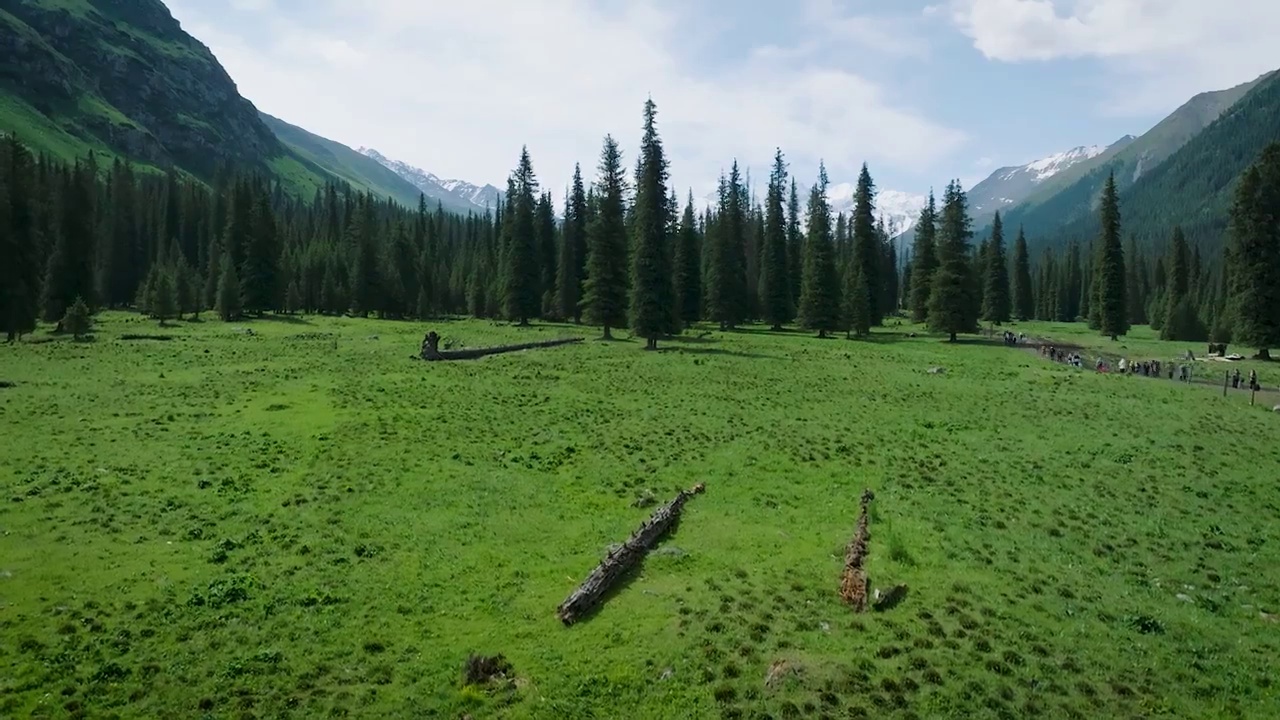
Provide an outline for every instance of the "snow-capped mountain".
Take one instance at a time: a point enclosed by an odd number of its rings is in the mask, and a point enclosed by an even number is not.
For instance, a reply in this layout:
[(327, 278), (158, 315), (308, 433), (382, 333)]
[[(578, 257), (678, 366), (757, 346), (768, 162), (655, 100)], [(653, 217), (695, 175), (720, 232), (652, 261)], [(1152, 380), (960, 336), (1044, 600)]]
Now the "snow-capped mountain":
[(432, 173), (400, 161), (389, 159), (373, 148), (359, 147), (358, 152), (376, 161), (394, 172), (420, 190), (430, 198), (437, 198), (443, 195), (468, 203), (479, 210), (493, 209), (498, 206), (502, 194), (496, 187), (489, 185), (478, 186), (466, 181), (454, 179), (442, 179)]
[[(878, 190), (875, 197), (875, 215), (883, 220), (886, 228), (895, 237), (906, 233), (913, 228), (927, 199), (925, 195), (918, 195), (896, 190)], [(827, 197), (834, 216), (841, 213), (847, 216), (853, 213), (856, 183), (835, 183), (828, 186)], [(803, 224), (806, 202), (812, 185), (797, 182), (797, 189)], [(703, 207), (714, 207), (718, 201), (718, 194), (713, 192), (703, 198)], [(762, 202), (763, 198), (756, 198)]]
[(1027, 200), (1048, 183), (1069, 182), (1083, 175), (1134, 140), (1133, 136), (1126, 136), (1112, 145), (1081, 146), (1034, 161), (1022, 166), (1000, 168), (986, 179), (967, 190), (974, 228), (984, 227), (998, 211), (1002, 212)]
[[(922, 208), (927, 201), (927, 197), (895, 190), (878, 190), (875, 196), (875, 213), (884, 223), (890, 234), (895, 237), (911, 230), (918, 219)], [(832, 207), (833, 213), (851, 215), (855, 206), (854, 197), (857, 185), (850, 183), (838, 183), (830, 186), (827, 195)]]

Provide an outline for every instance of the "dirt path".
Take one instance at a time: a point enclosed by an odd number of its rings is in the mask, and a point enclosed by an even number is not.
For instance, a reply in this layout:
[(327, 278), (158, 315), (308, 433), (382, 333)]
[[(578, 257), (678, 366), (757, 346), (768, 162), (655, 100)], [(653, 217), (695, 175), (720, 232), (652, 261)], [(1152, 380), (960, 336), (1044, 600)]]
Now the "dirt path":
[[(1221, 390), (1223, 385), (1222, 380), (1215, 377), (1217, 370), (1210, 370), (1204, 361), (1168, 360), (1161, 360), (1161, 376), (1144, 376), (1140, 374), (1124, 373), (1132, 377), (1149, 380), (1161, 380)], [(1015, 346), (1017, 349), (1032, 353), (1049, 362), (1054, 362), (1041, 352), (1046, 347), (1081, 355), (1081, 370), (1096, 371), (1098, 355), (1090, 353), (1086, 348), (1070, 343), (1060, 343), (1044, 337), (1033, 338), (1028, 336), (1025, 343)], [(1184, 383), (1177, 379), (1177, 368), (1184, 363), (1192, 366), (1192, 379)], [(1258, 396), (1270, 398), (1265, 402), (1271, 403), (1274, 396), (1280, 395), (1280, 388), (1269, 388), (1264, 386), (1259, 389)], [(1242, 375), (1240, 388), (1228, 388), (1228, 392), (1245, 393), (1250, 392), (1247, 386), (1247, 375)], [(1116, 373), (1115, 366), (1116, 360), (1103, 355), (1102, 357), (1108, 368), (1106, 372)], [(1175, 377), (1170, 379), (1168, 373), (1170, 367), (1175, 368)], [(1213, 372), (1213, 375), (1199, 375), (1205, 371)]]

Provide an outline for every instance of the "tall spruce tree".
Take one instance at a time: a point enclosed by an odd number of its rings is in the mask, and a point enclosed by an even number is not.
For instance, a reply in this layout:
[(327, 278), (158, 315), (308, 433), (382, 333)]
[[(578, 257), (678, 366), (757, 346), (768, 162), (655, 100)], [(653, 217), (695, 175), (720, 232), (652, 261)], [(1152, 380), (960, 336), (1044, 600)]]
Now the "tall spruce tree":
[(581, 302), (587, 323), (603, 326), (603, 339), (612, 339), (611, 329), (626, 324), (627, 260), (627, 245), (625, 219), (626, 211), (624, 198), (627, 186), (622, 167), (621, 153), (615, 140), (610, 136), (606, 136), (598, 169), (599, 175), (596, 185), (598, 197), (588, 229), (588, 248), (586, 278)]
[(947, 334), (950, 342), (955, 342), (959, 333), (976, 332), (978, 313), (975, 288), (976, 283), (970, 263), (971, 222), (967, 210), (967, 201), (960, 182), (954, 179), (946, 189), (939, 227), (937, 253), (939, 263), (931, 278), (928, 322), (931, 330)]
[(222, 266), (219, 273), (219, 282), (216, 303), (216, 310), (221, 320), (227, 322), (240, 318), (242, 310), (241, 287), (231, 253), (224, 253), (222, 257)]
[(894, 230), (886, 227), (883, 216), (878, 219), (876, 232), (879, 238), (882, 251), (879, 259), (881, 272), (880, 305), (882, 316), (896, 314), (899, 309), (901, 278), (899, 272), (897, 247), (893, 235)]
[(503, 313), (507, 319), (527, 326), (529, 319), (538, 315), (541, 305), (541, 288), (542, 274), (537, 247), (536, 210), (538, 185), (527, 147), (522, 147), (520, 159), (508, 186), (515, 192), (508, 200), (510, 211), (506, 221), (501, 273)]
[(1228, 290), (1228, 312), (1233, 323), (1233, 341), (1258, 349), (1258, 358), (1270, 359), (1270, 349), (1280, 347), (1280, 224), (1277, 220), (1277, 210), (1280, 206), (1280, 143), (1272, 143), (1265, 148), (1257, 159), (1240, 178), (1231, 211), (1230, 239), (1227, 256)]
[(587, 212), (586, 198), (580, 165), (575, 164), (571, 189), (566, 199), (563, 224), (560, 239), (556, 286), (558, 313), (562, 318), (571, 319), (578, 324), (581, 320), (580, 302), (586, 257)]
[(60, 210), (52, 252), (49, 256), (44, 278), (42, 303), (44, 319), (51, 322), (59, 321), (77, 298), (83, 300), (91, 312), (95, 306), (93, 260), (95, 256), (93, 241), (95, 236), (94, 207), (96, 168), (91, 156), (88, 162), (77, 162), (62, 174), (60, 200)]
[(987, 321), (998, 325), (1008, 322), (1011, 316), (1010, 286), (1007, 259), (1003, 237), (1003, 224), (998, 210), (993, 219), (991, 235), (987, 245), (987, 254), (984, 265), (985, 270), (982, 317)]
[(697, 321), (700, 317), (701, 293), (701, 257), (702, 251), (698, 227), (694, 211), (692, 191), (690, 191), (679, 226), (674, 256), (674, 284), (680, 319), (686, 325)]
[(798, 317), (799, 322), (804, 328), (817, 331), (819, 337), (824, 338), (828, 332), (836, 330), (840, 324), (840, 297), (831, 222), (831, 211), (826, 195), (829, 182), (825, 166), (820, 164), (818, 181), (811, 189), (808, 202), (807, 235), (804, 246), (804, 259)]
[(1014, 318), (1020, 321), (1026, 321), (1038, 317), (1035, 308), (1035, 301), (1033, 295), (1032, 280), (1028, 248), (1023, 228), (1020, 226), (1015, 245), (1012, 284), (1013, 312)]
[(277, 228), (268, 195), (263, 191), (254, 199), (249, 216), (249, 236), (245, 247), (244, 258), (239, 274), (241, 289), (242, 306), (245, 311), (259, 315), (279, 307), (279, 291), (278, 284), (280, 273), (278, 263), (280, 251), (277, 242)]
[(875, 186), (867, 165), (863, 162), (855, 188), (853, 212), (850, 221), (853, 257), (867, 287), (872, 289), (868, 298), (868, 314), (872, 325), (881, 325), (885, 311), (883, 307), (883, 287), (884, 281), (881, 270), (881, 259), (882, 253), (880, 236), (876, 230), (875, 205)]
[(846, 331), (846, 337), (851, 339), (855, 337), (862, 338), (869, 335), (871, 324), (870, 309), (872, 292), (866, 282), (866, 278), (859, 264), (853, 261), (845, 271), (845, 286), (841, 298), (842, 308), (841, 317), (842, 325)]
[(721, 185), (714, 232), (709, 233), (706, 241), (711, 245), (704, 280), (704, 289), (708, 319), (719, 323), (722, 330), (733, 328), (746, 318), (747, 293), (745, 251), (748, 229), (748, 208), (738, 163), (734, 161), (730, 174)]
[(938, 216), (935, 197), (931, 189), (926, 205), (922, 209), (916, 228), (911, 265), (911, 289), (910, 308), (912, 321), (918, 323), (925, 322), (928, 318), (933, 276), (938, 266), (938, 257), (936, 245)]
[(33, 193), (36, 168), (32, 156), (14, 135), (0, 142), (0, 325), (10, 343), (35, 329), (39, 309), (41, 269)]
[(632, 231), (630, 316), (632, 332), (646, 339), (646, 349), (657, 349), (658, 339), (663, 335), (678, 332), (676, 299), (673, 285), (672, 262), (672, 243), (668, 233), (670, 226), (669, 216), (668, 165), (656, 126), (656, 104), (650, 99), (645, 102), (643, 130), (636, 176), (636, 189)]
[(783, 324), (792, 319), (791, 284), (788, 275), (788, 251), (787, 222), (784, 196), (787, 186), (787, 168), (781, 150), (777, 148), (769, 181), (765, 205), (764, 230), (759, 288), (762, 318), (775, 330), (780, 330)]
[(1093, 274), (1093, 281), (1097, 290), (1095, 294), (1101, 333), (1115, 340), (1121, 335), (1126, 334), (1129, 328), (1127, 306), (1125, 295), (1125, 274), (1124, 255), (1121, 238), (1121, 220), (1118, 195), (1113, 172), (1111, 173), (1104, 188), (1100, 212), (1102, 230), (1097, 264)]
[(791, 303), (793, 308), (797, 308), (799, 301), (803, 260), (803, 249), (804, 235), (801, 229), (800, 220), (800, 204), (796, 180), (793, 176), (790, 181), (787, 206), (787, 253), (788, 277), (791, 289)]
[(558, 251), (559, 247), (557, 222), (552, 197), (548, 191), (539, 195), (535, 208), (535, 235), (540, 269), (539, 288), (542, 316), (561, 320), (566, 317), (560, 314), (555, 284), (559, 264)]
[[(1184, 310), (1191, 307), (1190, 296), (1190, 254), (1183, 230), (1180, 225), (1174, 228), (1167, 258), (1167, 282), (1165, 288), (1164, 308), (1162, 310), (1164, 317), (1161, 327), (1160, 338), (1166, 340), (1190, 340), (1194, 338), (1184, 337), (1191, 328), (1181, 326), (1188, 319)], [(1179, 321), (1171, 324), (1171, 319)]]

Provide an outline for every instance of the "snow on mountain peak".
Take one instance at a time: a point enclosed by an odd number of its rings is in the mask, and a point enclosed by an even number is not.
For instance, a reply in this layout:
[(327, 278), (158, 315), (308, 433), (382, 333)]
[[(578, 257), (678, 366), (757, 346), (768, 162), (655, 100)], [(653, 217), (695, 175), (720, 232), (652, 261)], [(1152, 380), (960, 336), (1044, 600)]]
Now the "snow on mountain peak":
[(1092, 146), (1082, 146), (1035, 161), (1024, 166), (1025, 170), (1035, 173), (1034, 181), (1038, 183), (1077, 163), (1097, 157), (1107, 150), (1107, 146), (1096, 145)]
[[(927, 201), (927, 197), (896, 190), (878, 190), (874, 201), (876, 218), (883, 220), (886, 227), (894, 237), (910, 231), (918, 219), (921, 210)], [(840, 214), (851, 215), (855, 205), (856, 183), (833, 183), (828, 186), (827, 197), (833, 215)], [(718, 194), (713, 192), (703, 197), (703, 208), (715, 207), (718, 201)], [(810, 192), (811, 186), (805, 183), (797, 183), (797, 191), (800, 198), (806, 198)], [(804, 214), (802, 201), (802, 224)]]
[(502, 192), (491, 185), (478, 186), (466, 181), (455, 179), (441, 179), (434, 174), (398, 160), (391, 160), (374, 149), (361, 146), (357, 151), (388, 168), (412, 184), (429, 197), (448, 195), (469, 203), (479, 209), (491, 209), (497, 207)]

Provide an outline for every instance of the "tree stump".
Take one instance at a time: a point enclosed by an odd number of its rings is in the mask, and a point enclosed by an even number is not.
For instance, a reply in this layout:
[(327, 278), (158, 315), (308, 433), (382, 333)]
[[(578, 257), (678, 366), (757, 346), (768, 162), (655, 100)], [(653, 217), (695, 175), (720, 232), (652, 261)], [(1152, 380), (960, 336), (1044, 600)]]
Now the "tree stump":
[(705, 484), (699, 483), (688, 491), (681, 491), (673, 500), (659, 508), (616, 550), (610, 551), (598, 566), (593, 570), (579, 587), (573, 591), (557, 609), (557, 615), (566, 626), (576, 622), (598, 605), (609, 588), (615, 583), (630, 569), (636, 565), (676, 521), (686, 501), (694, 495), (704, 492)]

